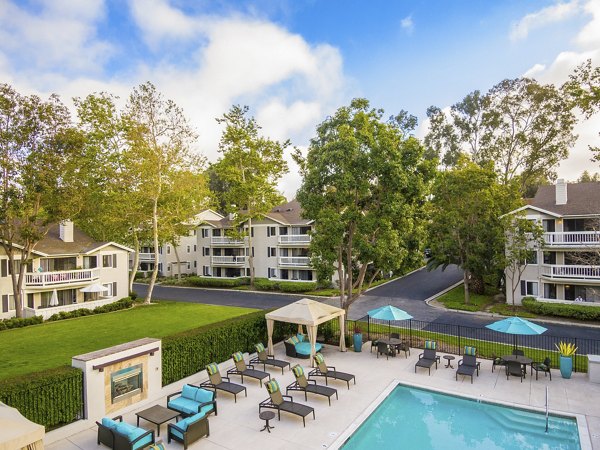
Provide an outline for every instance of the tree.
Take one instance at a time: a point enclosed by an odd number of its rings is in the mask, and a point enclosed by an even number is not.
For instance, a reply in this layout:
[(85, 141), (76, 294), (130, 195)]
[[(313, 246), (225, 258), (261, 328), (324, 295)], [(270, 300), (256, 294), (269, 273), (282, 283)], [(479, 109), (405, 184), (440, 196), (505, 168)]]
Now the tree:
[(540, 225), (518, 214), (515, 216), (509, 216), (504, 220), (506, 237), (505, 244), (504, 263), (507, 286), (511, 288), (512, 294), (512, 304), (514, 309), (515, 303), (515, 294), (520, 282), (522, 276), (531, 260), (537, 256), (537, 251), (544, 246), (543, 229)]
[(600, 182), (600, 173), (597, 172), (592, 175), (586, 169), (582, 174), (577, 180), (578, 183), (593, 182)]
[(72, 126), (68, 111), (55, 94), (45, 101), (36, 96), (23, 96), (6, 84), (0, 84), (0, 243), (8, 258), (17, 318), (22, 316), (23, 309), (22, 289), (25, 273), (31, 261), (31, 255), (35, 246), (47, 233), (50, 225), (72, 217), (77, 208), (77, 190), (76, 179), (77, 165), (83, 138)]
[(226, 125), (219, 144), (219, 151), (222, 156), (210, 167), (216, 179), (227, 188), (219, 193), (220, 203), (225, 206), (227, 212), (232, 213), (234, 218), (233, 224), (235, 228), (244, 224), (248, 227), (244, 233), (247, 237), (250, 250), (248, 258), (250, 273), (250, 284), (253, 289), (255, 276), (252, 241), (252, 224), (254, 219), (264, 217), (272, 208), (285, 200), (277, 189), (277, 182), (288, 170), (287, 164), (283, 158), (284, 150), (291, 145), (289, 141), (281, 143), (259, 135), (260, 128), (253, 117), (245, 117), (249, 110), (247, 106), (234, 105), (222, 118), (218, 118), (217, 123)]
[(304, 217), (316, 221), (310, 247), (312, 264), (321, 279), (329, 279), (337, 269), (340, 287), (340, 306), (347, 310), (363, 291), (367, 272), (371, 268), (371, 276), (366, 284), (367, 288), (378, 273), (415, 267), (421, 258), (419, 250), (424, 231), (422, 209), (430, 180), (433, 175), (435, 163), (424, 160), (424, 149), (414, 137), (410, 137), (402, 113), (386, 122), (382, 120), (384, 110), (371, 109), (367, 99), (353, 99), (349, 106), (340, 108), (317, 127), (317, 135), (312, 139), (305, 159), (298, 150), (294, 156), (300, 167), (303, 178), (297, 197), (302, 206)]
[(465, 303), (469, 304), (471, 285), (474, 280), (481, 280), (487, 275), (497, 274), (503, 267), (505, 240), (503, 215), (519, 206), (519, 197), (515, 184), (503, 185), (498, 182), (498, 177), (491, 164), (482, 167), (463, 157), (454, 169), (440, 173), (434, 183), (429, 215), (430, 219), (428, 232), (430, 248), (434, 257), (428, 263), (429, 268), (454, 264), (462, 268), (464, 272)]
[(478, 91), (469, 94), (461, 101), (452, 106), (447, 117), (439, 108), (431, 107), (428, 111), (430, 122), (430, 130), (425, 140), (431, 154), (443, 154), (443, 160), (448, 166), (458, 161), (457, 154), (463, 154), (481, 166), (492, 162), (502, 184), (507, 184), (513, 180), (518, 180), (522, 194), (531, 187), (532, 179), (555, 179), (556, 166), (568, 156), (568, 149), (576, 140), (573, 129), (576, 122), (571, 103), (554, 85), (542, 85), (531, 79), (521, 78), (511, 80), (503, 80), (483, 95)]
[(134, 89), (130, 96), (126, 109), (126, 115), (128, 122), (127, 136), (128, 146), (124, 156), (125, 166), (138, 184), (136, 189), (142, 204), (149, 206), (146, 212), (146, 221), (150, 224), (151, 234), (154, 250), (154, 269), (152, 273), (145, 302), (150, 303), (153, 289), (158, 273), (159, 247), (162, 242), (172, 240), (173, 230), (183, 219), (192, 217), (203, 208), (206, 199), (200, 174), (202, 160), (192, 154), (190, 148), (196, 137), (181, 109), (172, 100), (165, 100), (152, 84), (148, 82)]

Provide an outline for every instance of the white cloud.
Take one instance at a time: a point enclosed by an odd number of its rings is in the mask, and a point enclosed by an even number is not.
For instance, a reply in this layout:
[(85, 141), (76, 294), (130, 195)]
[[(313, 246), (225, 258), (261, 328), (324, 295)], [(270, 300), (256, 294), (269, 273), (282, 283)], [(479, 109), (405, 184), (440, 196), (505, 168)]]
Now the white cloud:
[(415, 27), (413, 22), (412, 15), (409, 15), (401, 20), (400, 24), (401, 28), (405, 30), (407, 34), (411, 35), (413, 32)]
[(566, 3), (559, 3), (545, 8), (525, 16), (517, 22), (512, 25), (510, 35), (510, 39), (514, 42), (527, 38), (529, 32), (535, 29), (544, 27), (550, 24), (562, 21), (573, 16), (579, 12), (580, 6), (578, 0), (573, 0)]
[(584, 9), (585, 13), (592, 16), (592, 20), (581, 30), (576, 39), (576, 43), (581, 47), (587, 49), (598, 49), (600, 46), (600, 2), (590, 0), (585, 4)]

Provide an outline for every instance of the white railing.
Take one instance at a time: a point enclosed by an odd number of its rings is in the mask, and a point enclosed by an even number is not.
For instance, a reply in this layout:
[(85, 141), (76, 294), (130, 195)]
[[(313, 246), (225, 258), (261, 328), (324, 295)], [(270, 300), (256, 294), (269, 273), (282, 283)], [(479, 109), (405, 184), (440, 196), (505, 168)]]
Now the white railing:
[(542, 265), (542, 275), (554, 278), (568, 278), (587, 279), (600, 280), (600, 266), (582, 265)]
[(247, 241), (247, 238), (243, 238), (239, 239), (237, 238), (223, 237), (211, 237), (211, 244), (214, 245), (246, 245)]
[(62, 312), (69, 312), (84, 308), (92, 310), (95, 308), (118, 301), (118, 297), (111, 297), (109, 298), (91, 301), (87, 301), (82, 303), (74, 303), (66, 305), (33, 309), (35, 308), (24, 307), (24, 317), (42, 316), (46, 320), (54, 314)]
[(246, 258), (245, 256), (211, 256), (211, 263), (214, 265), (241, 265), (245, 264)]
[(296, 266), (308, 266), (309, 264), (310, 258), (308, 257), (280, 257), (279, 260), (279, 265)]
[(154, 253), (138, 253), (139, 259), (140, 262), (154, 261)]
[(25, 274), (25, 287), (41, 287), (61, 285), (76, 284), (84, 282), (95, 281), (99, 279), (98, 271), (94, 269), (79, 269), (81, 270), (58, 271), (36, 273), (38, 272), (28, 273)]
[(600, 246), (600, 231), (580, 231), (578, 232), (548, 232), (543, 235), (546, 245), (551, 246), (593, 246), (597, 245)]
[(279, 238), (279, 244), (309, 244), (311, 240), (311, 236), (309, 235), (280, 235)]

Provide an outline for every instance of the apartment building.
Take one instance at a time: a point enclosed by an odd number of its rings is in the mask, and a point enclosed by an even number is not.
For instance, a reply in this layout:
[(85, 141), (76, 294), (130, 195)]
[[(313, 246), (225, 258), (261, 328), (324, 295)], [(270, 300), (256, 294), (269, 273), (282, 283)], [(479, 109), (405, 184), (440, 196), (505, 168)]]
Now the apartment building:
[(198, 275), (213, 277), (235, 277), (248, 276), (250, 271), (248, 261), (249, 254), (254, 256), (255, 276), (277, 280), (316, 281), (316, 273), (310, 266), (309, 247), (311, 239), (309, 232), (312, 228), (312, 221), (302, 218), (300, 204), (295, 200), (273, 208), (263, 219), (252, 221), (252, 227), (249, 231), (251, 238), (251, 248), (248, 237), (238, 238), (230, 236), (228, 232), (234, 229), (231, 217), (225, 217), (210, 210), (211, 217), (205, 216), (203, 223), (197, 228), (198, 262)]
[[(128, 254), (133, 250), (113, 242), (97, 242), (75, 227), (71, 221), (64, 222), (51, 226), (46, 236), (35, 246), (31, 260), (27, 265), (23, 287), (23, 309), (24, 317), (40, 315), (46, 318), (58, 312), (86, 308), (92, 309), (128, 296)], [(12, 268), (3, 248), (0, 248), (0, 320), (16, 316), (13, 287), (11, 277)]]
[[(523, 297), (532, 296), (541, 301), (569, 303), (573, 302), (600, 303), (600, 183), (568, 183), (559, 179), (555, 186), (541, 186), (529, 204), (512, 212), (520, 212), (528, 219), (537, 221), (544, 228), (544, 247), (537, 250), (533, 259), (529, 261), (519, 281), (514, 300), (516, 304), (520, 304)], [(507, 290), (507, 302), (512, 303), (513, 295), (509, 286)], [(507, 286), (511, 285), (510, 275), (507, 271)]]

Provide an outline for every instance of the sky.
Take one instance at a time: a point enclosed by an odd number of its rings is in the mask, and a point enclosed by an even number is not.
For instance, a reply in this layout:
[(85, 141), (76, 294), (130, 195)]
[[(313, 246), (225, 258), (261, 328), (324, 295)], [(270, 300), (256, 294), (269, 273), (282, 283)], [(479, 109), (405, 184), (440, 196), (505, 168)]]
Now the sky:
[[(278, 140), (290, 139), (293, 145), (305, 151), (318, 123), (355, 97), (364, 97), (391, 116), (404, 109), (419, 118), (418, 138), (427, 133), (426, 110), (431, 104), (446, 109), (474, 90), (485, 91), (504, 79), (528, 76), (544, 83), (562, 84), (575, 67), (591, 57), (593, 65), (600, 65), (600, 0), (573, 0), (569, 1), (517, 0), (471, 1), (461, 0), (363, 1), (355, 0), (0, 0), (0, 83), (8, 83), (23, 94), (57, 95), (72, 108), (72, 98), (103, 91), (118, 95), (123, 104), (135, 86), (150, 80), (165, 96), (180, 105), (199, 135), (196, 149), (210, 161), (218, 159), (218, 144), (222, 129), (215, 119), (228, 111), (232, 104), (248, 105), (265, 135)], [(559, 177), (574, 181), (583, 171), (600, 172), (599, 164), (590, 162), (589, 144), (597, 145), (600, 128), (600, 114), (576, 126), (579, 140), (558, 170)], [(280, 189), (291, 200), (302, 179), (288, 154), (290, 173), (281, 180)]]

